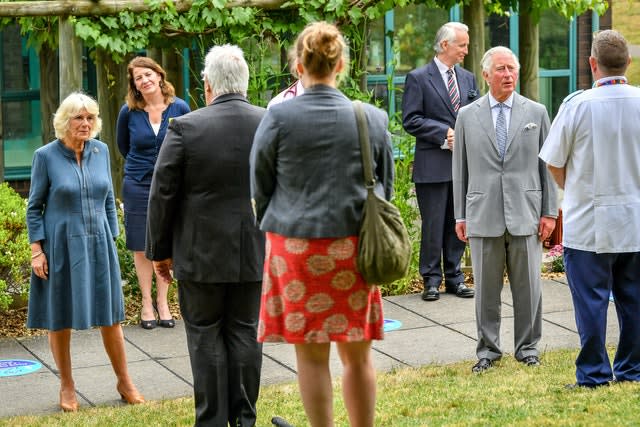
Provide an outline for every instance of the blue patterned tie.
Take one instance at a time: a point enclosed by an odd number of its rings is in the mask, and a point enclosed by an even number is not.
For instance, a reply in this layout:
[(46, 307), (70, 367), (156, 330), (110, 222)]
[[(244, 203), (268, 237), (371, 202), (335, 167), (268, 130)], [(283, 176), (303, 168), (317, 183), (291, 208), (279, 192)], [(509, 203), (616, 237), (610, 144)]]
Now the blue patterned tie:
[(499, 110), (496, 122), (496, 140), (499, 153), (501, 159), (504, 159), (505, 151), (507, 140), (507, 133), (506, 120), (504, 110), (504, 108), (509, 108), (504, 104), (499, 102), (496, 106)]
[(448, 92), (454, 111), (457, 112), (460, 106), (460, 99), (458, 91), (455, 82), (452, 69), (448, 69), (447, 72), (448, 79), (447, 80), (447, 88)]

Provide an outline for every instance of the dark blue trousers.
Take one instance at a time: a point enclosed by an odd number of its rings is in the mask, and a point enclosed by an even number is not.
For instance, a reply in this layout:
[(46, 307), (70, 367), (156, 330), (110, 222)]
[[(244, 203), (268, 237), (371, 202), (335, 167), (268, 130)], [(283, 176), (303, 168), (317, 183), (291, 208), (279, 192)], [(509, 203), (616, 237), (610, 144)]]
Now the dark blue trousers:
[[(614, 378), (619, 381), (640, 381), (640, 252), (626, 253), (597, 253), (578, 250), (565, 247), (564, 252), (565, 267), (573, 300), (577, 328), (580, 336), (581, 348), (576, 361), (576, 377), (578, 385), (594, 386), (606, 383)], [(612, 368), (606, 349), (606, 329), (610, 290), (613, 293), (620, 331), (619, 341)]]
[(416, 194), (422, 221), (422, 230), (419, 261), (419, 271), (424, 280), (425, 288), (430, 285), (439, 287), (444, 276), (446, 286), (455, 288), (457, 284), (464, 282), (464, 276), (461, 270), (461, 260), (466, 244), (458, 239), (455, 230), (455, 221), (453, 203), (453, 194), (452, 181), (438, 183), (416, 183)]

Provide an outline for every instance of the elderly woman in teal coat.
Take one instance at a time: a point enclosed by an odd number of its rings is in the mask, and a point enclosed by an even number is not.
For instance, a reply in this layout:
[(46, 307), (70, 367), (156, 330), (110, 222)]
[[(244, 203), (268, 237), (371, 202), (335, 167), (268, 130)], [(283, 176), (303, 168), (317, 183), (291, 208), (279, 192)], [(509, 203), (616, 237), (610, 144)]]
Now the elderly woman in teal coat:
[(61, 380), (60, 406), (63, 411), (76, 411), (79, 405), (76, 396), (70, 357), (71, 329), (88, 329), (95, 326), (100, 327), (103, 343), (117, 378), (116, 388), (122, 399), (131, 404), (145, 402), (128, 374), (123, 333), (120, 323), (125, 317), (119, 263), (114, 240), (119, 232), (110, 169), (108, 146), (94, 138), (101, 128), (97, 101), (81, 93), (72, 93), (61, 104), (55, 114), (53, 122), (57, 139), (35, 151), (33, 158), (30, 190), (27, 211), (27, 224), (32, 253), (32, 267), (27, 324), (29, 328), (47, 329), (51, 351)]

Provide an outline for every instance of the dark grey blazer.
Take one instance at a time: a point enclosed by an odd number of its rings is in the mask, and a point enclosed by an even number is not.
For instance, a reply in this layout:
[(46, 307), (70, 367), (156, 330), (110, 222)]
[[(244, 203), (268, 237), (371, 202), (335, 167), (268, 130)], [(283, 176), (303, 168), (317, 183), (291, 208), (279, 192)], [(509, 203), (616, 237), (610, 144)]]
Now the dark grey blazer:
[[(434, 183), (452, 181), (451, 167), (452, 151), (439, 148), (444, 142), (448, 128), (455, 129), (455, 125), (457, 114), (453, 109), (446, 87), (435, 62), (431, 60), (428, 64), (412, 71), (406, 76), (404, 92), (402, 102), (403, 126), (408, 133), (416, 137), (415, 156), (413, 172), (413, 181), (417, 183)], [(456, 65), (454, 68), (460, 92), (460, 108), (474, 101), (478, 95), (475, 77), (472, 73)]]
[[(256, 132), (251, 157), (251, 189), (256, 211), (256, 216), (262, 230), (273, 232), (289, 237), (316, 238), (344, 237), (358, 234), (362, 208), (366, 193), (364, 182), (360, 147), (352, 102), (337, 89), (321, 84), (305, 90), (303, 95), (274, 106), (269, 109)], [(376, 192), (390, 200), (392, 194), (394, 166), (390, 136), (387, 130), (388, 120), (386, 113), (368, 104), (364, 104), (368, 125), (375, 171), (377, 178)]]
[(174, 275), (178, 280), (216, 283), (261, 281), (264, 256), (264, 235), (256, 226), (250, 200), (249, 179), (249, 156), (255, 131), (266, 110), (249, 104), (245, 98), (237, 93), (217, 97), (212, 104), (171, 121), (155, 167), (150, 193), (147, 227), (146, 256), (154, 261), (173, 257)]

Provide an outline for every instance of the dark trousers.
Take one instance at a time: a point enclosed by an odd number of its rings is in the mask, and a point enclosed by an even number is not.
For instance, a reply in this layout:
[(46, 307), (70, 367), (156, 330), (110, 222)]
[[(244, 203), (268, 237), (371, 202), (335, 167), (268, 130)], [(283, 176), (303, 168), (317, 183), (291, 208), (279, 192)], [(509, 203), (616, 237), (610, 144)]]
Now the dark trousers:
[(465, 249), (465, 243), (458, 239), (455, 232), (455, 220), (453, 206), (453, 196), (452, 181), (440, 183), (416, 183), (416, 194), (422, 221), (422, 231), (419, 262), (419, 270), (425, 282), (425, 287), (429, 285), (440, 286), (444, 271), (445, 285), (452, 286), (465, 281), (460, 268), (461, 259)]
[(259, 392), (262, 357), (262, 345), (256, 341), (261, 289), (261, 282), (220, 284), (179, 281), (178, 285), (181, 314), (184, 320), (193, 378), (196, 418), (195, 425), (216, 427), (231, 426), (254, 426), (256, 422), (256, 403)]
[[(615, 378), (620, 381), (640, 381), (640, 252), (628, 253), (597, 253), (578, 250), (565, 247), (564, 252), (565, 267), (574, 305), (576, 323), (581, 343), (581, 348), (576, 361), (576, 378), (578, 384), (590, 386), (603, 384)], [(607, 311), (610, 291), (613, 293), (620, 331), (619, 341), (612, 368), (606, 348)]]

